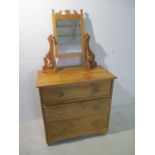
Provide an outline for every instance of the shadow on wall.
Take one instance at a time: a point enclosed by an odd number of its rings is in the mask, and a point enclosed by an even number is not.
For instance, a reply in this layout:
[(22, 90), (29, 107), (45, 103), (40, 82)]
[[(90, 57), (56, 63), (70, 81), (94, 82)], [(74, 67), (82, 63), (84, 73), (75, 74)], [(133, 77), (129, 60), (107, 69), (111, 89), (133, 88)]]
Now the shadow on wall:
[(111, 109), (111, 113), (110, 117), (109, 126), (108, 134), (114, 134), (122, 132), (136, 128), (135, 127), (135, 105), (133, 104), (129, 104), (131, 105), (122, 106), (118, 106)]
[(85, 32), (89, 34), (90, 36), (90, 47), (95, 55), (96, 56), (96, 60), (99, 66), (100, 65), (106, 68), (107, 68), (106, 63), (105, 65), (104, 61), (107, 55), (106, 54), (106, 53), (101, 45), (96, 42), (94, 33), (91, 20), (90, 21), (89, 14), (87, 13), (85, 13)]
[(118, 81), (117, 79), (114, 84), (113, 95), (112, 101), (112, 105), (117, 106), (121, 105), (134, 104), (135, 102), (134, 98), (126, 89), (122, 87)]
[[(107, 53), (102, 46), (96, 42), (95, 36), (91, 20), (88, 13), (85, 13), (85, 32), (89, 34), (90, 36), (90, 47), (94, 53), (96, 57), (97, 64), (102, 66), (107, 69), (108, 69), (108, 65), (105, 63), (105, 59), (106, 59), (108, 55), (107, 56), (108, 51)], [(113, 100), (112, 105), (116, 106), (119, 105), (133, 104), (134, 102), (134, 98), (126, 89), (121, 86), (119, 82), (119, 78), (116, 73), (116, 75), (118, 79), (118, 80), (115, 81), (114, 88)]]

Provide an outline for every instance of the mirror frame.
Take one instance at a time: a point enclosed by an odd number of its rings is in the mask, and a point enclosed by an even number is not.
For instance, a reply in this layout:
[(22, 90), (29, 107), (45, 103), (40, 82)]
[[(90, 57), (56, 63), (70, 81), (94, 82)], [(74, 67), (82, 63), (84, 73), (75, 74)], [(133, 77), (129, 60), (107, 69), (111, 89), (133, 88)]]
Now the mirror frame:
[[(54, 10), (52, 10), (53, 27), (53, 32), (57, 43), (56, 46), (56, 57), (59, 58), (69, 57), (84, 56), (84, 25), (83, 10), (80, 10), (80, 14), (76, 11), (74, 9), (72, 14), (70, 11), (71, 10), (65, 10), (63, 14), (62, 11), (60, 11), (57, 13), (54, 12)], [(59, 50), (58, 39), (57, 32), (57, 28), (56, 26), (57, 20), (73, 20), (71, 19), (78, 20), (80, 21), (80, 25), (81, 41), (81, 52), (71, 53), (60, 53)]]
[[(52, 10), (53, 28), (53, 31), (54, 35), (49, 35), (48, 39), (50, 47), (48, 52), (44, 58), (43, 61), (44, 59), (43, 71), (46, 72), (53, 70), (56, 72), (58, 71), (57, 62), (56, 64), (57, 58), (63, 58), (68, 57), (66, 58), (73, 57), (83, 57), (84, 61), (84, 66), (90, 69), (92, 69), (97, 66), (97, 62), (95, 60), (95, 55), (91, 49), (90, 50), (89, 44), (90, 38), (89, 34), (85, 33), (84, 32), (84, 23), (83, 10), (80, 10), (80, 14), (78, 13), (76, 12), (78, 11), (73, 10), (73, 13), (70, 12), (70, 10), (65, 10), (63, 15), (61, 10), (57, 13), (54, 12), (54, 10)], [(82, 46), (81, 52), (73, 53), (59, 53), (58, 48), (57, 36), (56, 25), (56, 20), (58, 20), (59, 19), (76, 19), (80, 20), (81, 41), (81, 48)]]

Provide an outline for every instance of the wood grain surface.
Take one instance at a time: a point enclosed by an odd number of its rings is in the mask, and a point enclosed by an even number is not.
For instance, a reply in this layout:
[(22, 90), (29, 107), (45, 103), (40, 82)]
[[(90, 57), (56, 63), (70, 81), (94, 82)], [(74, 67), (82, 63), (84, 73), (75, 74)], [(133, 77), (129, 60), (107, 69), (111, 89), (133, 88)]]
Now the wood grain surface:
[(85, 67), (74, 67), (64, 68), (58, 72), (56, 73), (55, 74), (55, 70), (51, 70), (47, 72), (39, 71), (37, 76), (36, 87), (37, 87), (56, 86), (61, 85), (85, 82), (87, 82), (99, 80), (109, 80), (116, 79), (116, 77), (111, 73), (102, 67), (100, 66), (98, 66), (91, 70)]

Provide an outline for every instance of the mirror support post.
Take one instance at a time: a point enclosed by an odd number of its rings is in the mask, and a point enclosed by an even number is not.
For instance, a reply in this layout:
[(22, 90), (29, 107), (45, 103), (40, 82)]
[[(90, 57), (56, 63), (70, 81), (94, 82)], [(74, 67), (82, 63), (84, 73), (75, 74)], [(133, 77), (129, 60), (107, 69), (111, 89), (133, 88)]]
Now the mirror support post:
[(90, 38), (89, 34), (85, 33), (84, 35), (85, 45), (85, 59), (86, 63), (85, 61), (87, 67), (90, 69), (92, 69), (97, 66), (97, 64), (95, 60), (95, 55), (92, 51), (89, 46), (89, 42)]
[(48, 39), (50, 46), (49, 52), (47, 54), (44, 59), (44, 62), (43, 71), (45, 71), (45, 72), (49, 70), (54, 69), (56, 72), (56, 64), (55, 49), (55, 45), (57, 44), (56, 40), (54, 36), (50, 35), (48, 38)]

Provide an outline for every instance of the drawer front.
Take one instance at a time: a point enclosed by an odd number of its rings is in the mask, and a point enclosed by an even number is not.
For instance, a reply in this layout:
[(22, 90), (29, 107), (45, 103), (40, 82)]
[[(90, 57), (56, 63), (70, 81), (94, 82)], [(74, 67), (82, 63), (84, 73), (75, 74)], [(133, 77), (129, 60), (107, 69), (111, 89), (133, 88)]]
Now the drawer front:
[(43, 103), (45, 103), (47, 105), (55, 104), (59, 103), (64, 102), (75, 100), (90, 98), (101, 97), (106, 96), (111, 94), (112, 81), (105, 81), (101, 82), (96, 82), (81, 84), (76, 84), (69, 86), (50, 87), (48, 87), (42, 88), (42, 93)]
[(90, 115), (94, 115), (99, 114), (106, 113), (106, 111), (108, 111), (110, 106), (111, 100), (110, 98), (107, 98), (103, 99), (91, 100), (75, 102), (71, 103), (56, 105), (45, 107), (44, 106), (44, 111), (45, 121), (48, 122), (60, 120), (70, 119), (78, 117), (86, 116)]
[(48, 144), (50, 144), (57, 141), (63, 140), (69, 138), (81, 136), (88, 135), (96, 133), (105, 133), (107, 130), (107, 120), (108, 122), (107, 115), (102, 114), (104, 115), (101, 115), (85, 117), (78, 118), (73, 120), (61, 121), (50, 123), (48, 123), (46, 127), (47, 135), (47, 140)]

